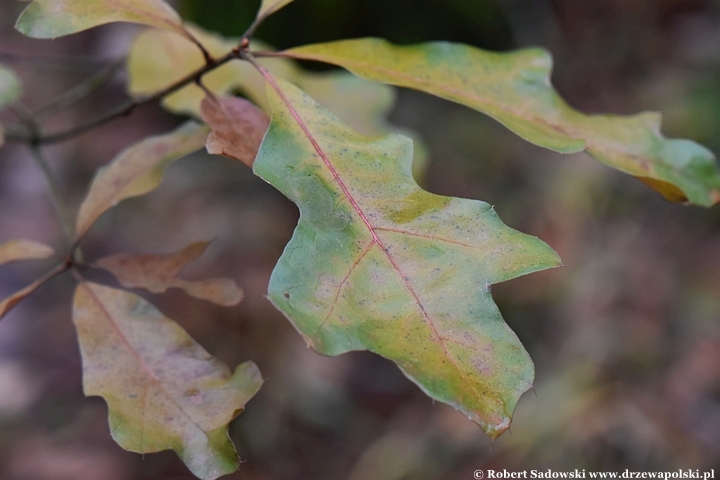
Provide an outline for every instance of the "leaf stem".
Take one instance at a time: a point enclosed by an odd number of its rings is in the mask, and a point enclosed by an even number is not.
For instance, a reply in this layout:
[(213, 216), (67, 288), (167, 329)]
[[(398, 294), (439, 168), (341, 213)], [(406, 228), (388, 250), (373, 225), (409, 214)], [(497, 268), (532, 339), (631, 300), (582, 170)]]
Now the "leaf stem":
[[(59, 188), (59, 184), (53, 172), (43, 154), (38, 143), (34, 142), (30, 142), (29, 147), (36, 164), (38, 165), (46, 181), (48, 188), (48, 194), (69, 245), (72, 245), (74, 240), (74, 229), (71, 215)], [(24, 105), (19, 102), (11, 108), (20, 118), (34, 137), (38, 137), (42, 136), (40, 127), (33, 116)]]
[(67, 205), (63, 197), (60, 192), (59, 185), (56, 178), (42, 152), (39, 145), (33, 144), (30, 149), (37, 164), (40, 168), (46, 180), (50, 200), (55, 210), (64, 233), (69, 245), (72, 245), (74, 241), (74, 228), (71, 216)]

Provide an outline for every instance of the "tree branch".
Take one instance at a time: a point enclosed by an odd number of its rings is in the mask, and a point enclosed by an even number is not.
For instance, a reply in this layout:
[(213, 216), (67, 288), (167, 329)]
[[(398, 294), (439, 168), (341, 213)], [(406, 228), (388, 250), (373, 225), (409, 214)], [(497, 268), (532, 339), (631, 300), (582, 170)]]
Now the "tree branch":
[(27, 143), (36, 145), (57, 143), (71, 139), (115, 119), (129, 114), (138, 107), (155, 102), (194, 82), (198, 82), (205, 74), (232, 60), (241, 58), (238, 48), (217, 59), (213, 59), (204, 66), (180, 79), (171, 85), (142, 100), (133, 100), (119, 106), (87, 122), (60, 132), (44, 133), (39, 128), (35, 131), (18, 128), (18, 126), (10, 126), (5, 129), (5, 140)]

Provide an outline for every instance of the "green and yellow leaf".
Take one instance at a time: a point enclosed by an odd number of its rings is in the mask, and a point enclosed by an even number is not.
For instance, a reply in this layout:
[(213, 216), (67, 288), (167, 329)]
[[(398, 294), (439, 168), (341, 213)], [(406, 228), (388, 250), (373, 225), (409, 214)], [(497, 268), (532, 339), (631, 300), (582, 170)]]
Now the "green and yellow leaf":
[(21, 85), (19, 80), (12, 70), (0, 64), (0, 108), (1, 108), (17, 99), (21, 93)]
[[(0, 109), (17, 99), (21, 93), (21, 85), (19, 80), (13, 71), (1, 64), (0, 65)], [(4, 144), (4, 132), (2, 127), (0, 124), (0, 145)]]
[(503, 225), (490, 205), (480, 201), (439, 196), (421, 190), (411, 177), (412, 141), (399, 135), (370, 138), (358, 134), (294, 86), (268, 76), (272, 120), (254, 165), (254, 172), (281, 191), (300, 207), (300, 220), (292, 238), (272, 274), (269, 287), (269, 300), (289, 318), (310, 346), (322, 354), (336, 355), (353, 350), (370, 350), (395, 362), (403, 372), (431, 397), (460, 409), (494, 438), (507, 429), (519, 396), (533, 384), (533, 363), (515, 335), (505, 323), (489, 292), (492, 284), (560, 264), (557, 256), (544, 242)]
[(339, 65), (364, 78), (423, 91), (470, 107), (491, 116), (523, 138), (540, 146), (565, 153), (584, 151), (599, 161), (641, 179), (669, 199), (707, 206), (720, 202), (720, 177), (713, 154), (707, 149), (689, 140), (664, 138), (660, 131), (661, 116), (655, 113), (644, 113), (628, 117), (609, 115), (585, 115), (573, 109), (559, 96), (550, 83), (551, 56), (542, 49), (530, 49), (507, 53), (488, 52), (470, 46), (443, 42), (435, 42), (412, 46), (395, 46), (382, 39), (367, 38), (310, 45), (291, 49), (283, 53), (291, 58), (320, 61)]
[(89, 191), (81, 205), (76, 224), (76, 236), (80, 239), (103, 213), (125, 199), (146, 194), (160, 185), (165, 169), (178, 159), (203, 147), (209, 132), (208, 128), (193, 122), (188, 122), (170, 133), (148, 138), (128, 148), (122, 152), (106, 166), (99, 170), (91, 183)]
[(177, 277), (179, 273), (187, 264), (200, 257), (206, 250), (210, 242), (196, 242), (177, 252), (166, 254), (141, 254), (121, 253), (108, 256), (96, 261), (95, 266), (108, 270), (117, 278), (121, 285), (127, 288), (142, 288), (154, 293), (163, 293), (170, 288), (179, 288), (185, 290), (191, 296), (225, 306), (237, 305), (243, 299), (243, 292), (231, 278), (216, 278), (197, 281), (184, 280)]
[(188, 35), (183, 26), (181, 18), (173, 8), (162, 0), (35, 0), (22, 12), (16, 24), (16, 29), (25, 35), (36, 38), (54, 38), (75, 33), (112, 22), (130, 22), (173, 31), (184, 35)]
[(175, 450), (194, 475), (202, 479), (214, 479), (237, 470), (238, 458), (227, 432), (227, 424), (241, 412), (262, 385), (262, 379), (255, 363), (249, 362), (239, 365), (232, 374), (228, 367), (210, 355), (179, 326), (138, 295), (83, 281), (77, 286), (72, 316), (78, 333), (83, 366), (83, 384), (86, 395), (102, 396), (108, 404), (111, 433), (116, 442), (125, 449), (140, 453), (147, 453), (170, 449)]

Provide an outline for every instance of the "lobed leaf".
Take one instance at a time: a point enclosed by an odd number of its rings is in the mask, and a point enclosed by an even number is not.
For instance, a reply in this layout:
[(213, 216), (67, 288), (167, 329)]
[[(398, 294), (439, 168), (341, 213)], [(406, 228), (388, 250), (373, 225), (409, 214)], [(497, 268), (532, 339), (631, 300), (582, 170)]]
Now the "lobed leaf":
[(193, 122), (188, 122), (170, 133), (148, 138), (128, 148), (122, 152), (106, 166), (98, 170), (92, 182), (88, 193), (81, 204), (76, 224), (77, 237), (81, 238), (103, 213), (124, 199), (145, 194), (159, 186), (165, 169), (178, 159), (201, 148), (204, 144), (209, 132), (208, 128)]
[(189, 263), (201, 256), (205, 251), (210, 242), (196, 242), (175, 253), (167, 254), (137, 254), (123, 253), (111, 255), (98, 260), (94, 265), (111, 272), (125, 288), (142, 288), (155, 293), (163, 293), (170, 288), (179, 288), (184, 290), (191, 296), (226, 306), (236, 305), (243, 299), (243, 292), (232, 279), (224, 278), (218, 278), (199, 281), (189, 281), (177, 278), (180, 271)]
[(16, 24), (16, 29), (25, 35), (36, 38), (53, 38), (75, 33), (112, 22), (129, 22), (147, 25), (152, 27), (174, 31), (184, 35), (188, 35), (183, 26), (181, 18), (173, 8), (162, 0), (35, 0), (22, 12)]
[(53, 248), (42, 243), (36, 241), (24, 239), (16, 239), (0, 244), (0, 265), (23, 260), (45, 259), (51, 257), (56, 254)]
[(420, 90), (471, 107), (492, 117), (523, 138), (540, 146), (564, 153), (570, 153), (584, 150), (596, 160), (639, 178), (669, 199), (707, 206), (720, 202), (720, 177), (712, 152), (690, 140), (666, 139), (660, 132), (661, 116), (655, 113), (644, 113), (628, 117), (609, 115), (585, 115), (573, 109), (559, 96), (550, 83), (551, 56), (542, 49), (530, 49), (507, 53), (488, 52), (470, 46), (443, 42), (435, 42), (412, 46), (395, 46), (382, 39), (368, 38), (310, 45), (287, 50), (284, 54), (295, 59), (314, 60), (339, 65), (364, 78)]
[(359, 135), (294, 86), (268, 76), (272, 120), (253, 167), (256, 174), (273, 185), (300, 207), (299, 224), (272, 274), (269, 287), (269, 300), (290, 319), (309, 345), (322, 354), (336, 355), (353, 350), (370, 350), (392, 360), (431, 397), (460, 409), (494, 438), (508, 428), (511, 415), (520, 395), (531, 386), (534, 366), (516, 336), (504, 322), (490, 294), (489, 285), (560, 264), (557, 256), (544, 242), (506, 227), (489, 204), (479, 201), (439, 196), (421, 190), (411, 177), (412, 141), (397, 134), (373, 139)]
[(138, 295), (84, 281), (78, 285), (74, 299), (73, 320), (77, 329), (83, 365), (83, 384), (86, 395), (102, 396), (108, 404), (111, 433), (116, 442), (125, 449), (140, 453), (147, 453), (170, 449), (175, 450), (195, 476), (204, 479), (214, 479), (237, 470), (238, 457), (227, 433), (227, 425), (244, 407), (262, 385), (262, 379), (255, 363), (247, 362), (238, 366), (232, 375), (228, 367), (210, 355), (179, 326)]
[(206, 143), (207, 153), (223, 155), (239, 160), (251, 168), (270, 121), (264, 112), (248, 101), (237, 97), (232, 97), (209, 95), (201, 103), (201, 114), (203, 119), (212, 129)]

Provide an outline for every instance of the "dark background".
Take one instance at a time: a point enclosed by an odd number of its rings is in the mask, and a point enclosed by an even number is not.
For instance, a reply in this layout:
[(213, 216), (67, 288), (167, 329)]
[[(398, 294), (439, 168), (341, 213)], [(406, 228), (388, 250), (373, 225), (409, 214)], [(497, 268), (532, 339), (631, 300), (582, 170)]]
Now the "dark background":
[[(720, 210), (670, 204), (641, 183), (598, 164), (583, 154), (561, 156), (529, 145), (479, 113), (416, 92), (400, 91), (390, 121), (417, 131), (429, 149), (430, 163), (421, 183), (432, 192), (488, 201), (508, 225), (542, 238), (560, 253), (566, 267), (494, 286), (495, 300), (537, 364), (536, 388), (521, 399), (511, 430), (494, 443), (461, 414), (426, 397), (389, 362), (365, 352), (326, 359), (307, 349), (289, 323), (263, 298), (269, 275), (293, 229), (298, 214), (294, 206), (236, 162), (198, 153), (170, 168), (163, 186), (148, 196), (127, 201), (101, 218), (82, 249), (89, 260), (114, 251), (170, 252), (199, 239), (215, 239), (206, 257), (188, 270), (188, 279), (222, 274), (236, 279), (248, 296), (237, 308), (220, 308), (173, 291), (153, 299), (163, 312), (181, 323), (208, 350), (232, 366), (252, 358), (259, 366), (267, 382), (230, 429), (244, 463), (232, 479), (354, 480), (471, 479), (475, 469), (630, 471), (720, 468)], [(347, 37), (380, 36), (401, 44), (447, 39), (497, 51), (537, 45), (550, 49), (555, 59), (554, 85), (571, 104), (582, 111), (627, 114), (645, 110), (663, 110), (665, 135), (692, 138), (720, 154), (720, 2), (707, 0), (298, 0), (262, 25), (257, 36), (280, 48)], [(49, 283), (0, 323), (0, 478), (11, 480), (129, 480), (193, 478), (172, 452), (141, 456), (124, 452), (110, 440), (104, 401), (82, 396), (79, 355), (69, 314), (73, 282), (64, 276)], [(11, 28), (24, 4), (0, 0), (0, 60), (24, 79), (24, 103), (35, 109), (124, 54), (138, 27), (113, 24), (52, 41), (26, 39)], [(71, 141), (45, 149), (73, 209), (80, 203), (93, 172), (124, 147), (148, 135), (167, 131), (181, 119), (149, 106)], [(23, 236), (61, 245), (61, 233), (46, 197), (44, 183), (24, 145), (9, 143), (0, 149), (0, 242)], [(259, 1), (185, 0), (174, 4), (185, 18), (228, 35), (239, 35), (251, 20)], [(46, 120), (53, 130), (83, 121), (123, 101), (125, 79), (120, 70), (105, 87), (75, 107)], [(5, 296), (33, 280), (48, 266), (37, 262), (0, 268), (0, 295)], [(10, 112), (0, 114), (3, 124), (17, 121)]]

